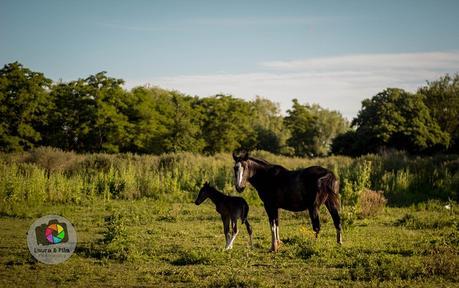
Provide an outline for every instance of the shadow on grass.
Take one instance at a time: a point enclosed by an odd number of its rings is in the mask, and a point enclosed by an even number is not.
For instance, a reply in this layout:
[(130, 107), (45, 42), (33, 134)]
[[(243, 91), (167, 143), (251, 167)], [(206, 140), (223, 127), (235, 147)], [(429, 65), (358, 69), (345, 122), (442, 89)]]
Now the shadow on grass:
[(177, 258), (170, 261), (168, 262), (171, 264), (175, 266), (176, 266), (196, 265), (201, 264), (209, 264), (210, 262), (210, 258), (206, 256), (193, 251), (189, 252), (185, 251), (183, 251), (181, 256)]

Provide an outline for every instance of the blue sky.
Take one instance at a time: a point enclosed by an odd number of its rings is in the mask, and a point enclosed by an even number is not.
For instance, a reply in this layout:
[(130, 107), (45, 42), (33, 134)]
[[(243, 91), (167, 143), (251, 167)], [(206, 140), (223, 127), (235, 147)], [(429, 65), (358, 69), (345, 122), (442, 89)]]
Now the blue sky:
[(0, 65), (17, 61), (34, 70), (43, 72), (52, 79), (68, 81), (106, 70), (110, 76), (125, 79), (127, 88), (144, 84), (178, 90), (191, 95), (208, 96), (223, 92), (250, 100), (259, 95), (280, 103), (284, 111), (289, 108), (293, 97), (304, 103), (318, 103), (325, 107), (339, 111), (348, 118), (355, 116), (360, 107), (361, 100), (372, 96), (386, 87), (398, 87), (413, 91), (427, 80), (434, 80), (443, 74), (459, 72), (459, 1), (205, 1), (68, 1), (64, 0), (20, 1), (0, 1)]

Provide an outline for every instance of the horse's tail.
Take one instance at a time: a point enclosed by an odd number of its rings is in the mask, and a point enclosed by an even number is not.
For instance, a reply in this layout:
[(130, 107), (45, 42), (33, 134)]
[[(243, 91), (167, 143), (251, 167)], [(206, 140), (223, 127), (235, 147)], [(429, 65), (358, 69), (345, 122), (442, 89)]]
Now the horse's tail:
[(330, 171), (325, 175), (318, 179), (319, 191), (319, 195), (318, 199), (319, 201), (318, 205), (322, 204), (327, 201), (330, 201), (333, 206), (337, 208), (341, 207), (340, 206), (339, 191), (339, 182), (334, 174)]

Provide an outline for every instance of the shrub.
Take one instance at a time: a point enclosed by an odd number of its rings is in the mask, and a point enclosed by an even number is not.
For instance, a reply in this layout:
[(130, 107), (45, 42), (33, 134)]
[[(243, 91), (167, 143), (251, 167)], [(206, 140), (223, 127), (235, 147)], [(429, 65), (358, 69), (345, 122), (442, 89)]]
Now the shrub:
[(384, 197), (382, 191), (375, 191), (367, 189), (364, 189), (362, 193), (360, 194), (358, 202), (358, 209), (357, 213), (359, 218), (365, 218), (370, 217), (376, 215), (382, 211), (387, 201)]
[[(226, 194), (235, 194), (233, 183), (232, 159), (230, 154), (219, 154), (208, 156), (190, 153), (171, 153), (158, 156), (123, 154), (86, 154), (82, 155), (51, 148), (40, 148), (20, 154), (0, 154), (0, 183), (1, 211), (12, 211), (14, 202), (15, 207), (57, 202), (79, 202), (99, 197), (109, 200), (114, 198), (133, 199), (147, 197), (170, 202), (187, 202), (193, 200), (202, 184), (207, 181)], [(383, 198), (371, 193), (365, 193), (366, 189), (383, 191), (389, 205), (409, 205), (432, 199), (446, 200), (450, 199), (457, 200), (457, 188), (459, 184), (459, 173), (457, 156), (452, 155), (421, 158), (411, 158), (401, 152), (393, 152), (382, 155), (370, 155), (354, 159), (347, 157), (333, 157), (312, 159), (280, 156), (257, 150), (253, 154), (291, 169), (302, 168), (314, 165), (320, 165), (331, 169), (340, 179), (342, 207), (349, 220), (370, 215), (382, 206)], [(254, 189), (250, 186), (242, 196), (252, 205), (262, 205), (261, 201)]]

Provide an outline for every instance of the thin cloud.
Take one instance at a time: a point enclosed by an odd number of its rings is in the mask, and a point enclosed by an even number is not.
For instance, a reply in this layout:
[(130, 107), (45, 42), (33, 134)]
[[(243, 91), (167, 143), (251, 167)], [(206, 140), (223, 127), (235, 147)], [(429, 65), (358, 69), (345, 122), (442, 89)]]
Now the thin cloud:
[(283, 61), (270, 61), (260, 63), (260, 66), (277, 70), (282, 70), (287, 71), (298, 70), (319, 71), (323, 70), (330, 71), (356, 70), (367, 69), (377, 70), (396, 69), (455, 69), (459, 68), (459, 51), (451, 52), (438, 52), (416, 53), (380, 54), (371, 54), (353, 55), (333, 57), (315, 58), (301, 60)]
[(296, 98), (303, 103), (317, 103), (324, 107), (339, 111), (349, 119), (354, 118), (361, 107), (361, 101), (372, 96), (388, 87), (396, 87), (412, 91), (425, 84), (427, 80), (434, 80), (447, 73), (459, 73), (459, 52), (433, 52), (430, 53), (373, 54), (311, 59), (305, 60), (265, 62), (260, 67), (269, 67), (269, 71), (263, 71), (252, 73), (201, 75), (186, 75), (171, 77), (158, 77), (143, 81), (127, 81), (128, 86), (144, 85), (148, 83), (169, 89), (175, 89), (190, 95), (209, 96), (221, 93), (229, 94), (246, 99), (252, 99), (257, 95), (265, 97), (281, 104), (281, 108), (285, 111), (291, 107), (291, 99)]
[(162, 23), (156, 26), (150, 25), (134, 25), (130, 23), (100, 22), (96, 23), (98, 25), (106, 28), (123, 30), (147, 32), (181, 31), (189, 29), (193, 26), (219, 27), (230, 28), (244, 28), (252, 26), (289, 25), (311, 25), (321, 23), (328, 21), (336, 21), (339, 17), (268, 17), (228, 17), (226, 18), (198, 18), (184, 19), (171, 23)]
[(148, 32), (157, 32), (174, 31), (181, 30), (177, 27), (169, 26), (143, 26), (133, 25), (114, 23), (96, 23), (99, 25), (107, 28), (125, 30), (133, 31)]
[(303, 25), (316, 24), (322, 22), (330, 21), (334, 21), (338, 20), (338, 17), (268, 17), (235, 17), (231, 18), (206, 18), (196, 19), (192, 20), (192, 23), (209, 26), (244, 26), (242, 27), (251, 26), (281, 25)]

